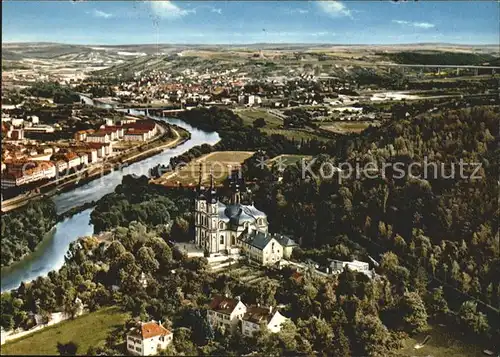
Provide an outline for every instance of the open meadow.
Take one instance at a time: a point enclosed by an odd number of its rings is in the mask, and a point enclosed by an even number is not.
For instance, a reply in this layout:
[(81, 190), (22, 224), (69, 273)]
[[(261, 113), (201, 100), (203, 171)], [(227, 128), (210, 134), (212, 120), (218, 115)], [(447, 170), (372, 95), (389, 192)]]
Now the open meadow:
[(216, 185), (220, 185), (228, 176), (233, 169), (238, 169), (245, 160), (253, 155), (254, 151), (222, 151), (210, 153), (190, 162), (190, 163), (175, 171), (166, 173), (159, 178), (152, 181), (156, 184), (168, 186), (195, 186), (199, 183), (200, 167), (202, 172), (202, 184), (206, 186), (210, 184), (210, 173), (213, 173), (214, 180)]
[(57, 343), (62, 343), (75, 342), (78, 346), (77, 355), (85, 354), (90, 346), (97, 346), (103, 343), (108, 335), (114, 330), (121, 327), (129, 317), (129, 315), (118, 310), (116, 307), (107, 308), (75, 318), (74, 320), (67, 320), (55, 325), (51, 326), (22, 338), (7, 343), (1, 347), (1, 355), (58, 355)]

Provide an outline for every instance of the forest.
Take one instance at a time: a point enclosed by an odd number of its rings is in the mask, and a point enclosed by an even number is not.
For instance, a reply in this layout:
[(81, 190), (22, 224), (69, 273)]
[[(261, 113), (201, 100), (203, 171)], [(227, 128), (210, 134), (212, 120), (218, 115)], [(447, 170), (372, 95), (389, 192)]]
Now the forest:
[(66, 87), (62, 86), (56, 82), (35, 82), (32, 86), (22, 90), (21, 93), (30, 96), (46, 98), (50, 98), (53, 99), (54, 103), (65, 104), (70, 104), (75, 102), (79, 102), (80, 98), (78, 94)]
[(29, 203), (24, 207), (10, 213), (2, 214), (1, 221), (1, 266), (5, 267), (21, 259), (23, 256), (33, 252), (37, 245), (45, 238), (47, 234), (54, 226), (57, 220), (57, 216), (54, 203), (50, 200), (37, 200)]
[[(267, 212), (271, 230), (284, 232), (295, 237), (303, 248), (328, 249), (347, 239), (363, 246), (375, 257), (382, 257), (390, 253), (399, 266), (388, 274), (389, 279), (397, 285), (400, 293), (415, 286), (417, 278), (425, 279), (424, 286), (435, 287), (443, 286), (445, 299), (450, 308), (457, 311), (465, 300), (471, 299), (477, 302), (477, 309), (489, 314), (498, 332), (498, 310), (500, 306), (500, 269), (498, 191), (498, 138), (491, 133), (497, 133), (499, 118), (498, 109), (484, 109), (480, 108), (446, 112), (438, 116), (396, 121), (379, 128), (365, 132), (356, 140), (337, 142), (336, 150), (329, 155), (320, 155), (315, 164), (318, 168), (322, 162), (376, 163), (379, 168), (384, 163), (433, 161), (445, 165), (446, 176), (436, 171), (429, 171), (427, 179), (419, 178), (423, 172), (414, 171), (412, 175), (397, 180), (389, 169), (377, 178), (358, 177), (354, 174), (340, 182), (335, 175), (330, 179), (301, 178), (302, 170), (299, 166), (288, 167), (282, 175), (282, 181), (278, 182), (273, 172), (256, 167), (254, 158), (247, 159), (247, 179), (257, 179), (258, 184), (254, 189), (254, 199), (257, 206)], [(461, 161), (480, 163), (480, 180), (449, 178), (451, 164)]]
[(430, 52), (401, 52), (389, 54), (381, 54), (388, 57), (397, 63), (404, 64), (440, 65), (481, 65), (488, 62), (498, 60), (498, 58), (492, 55), (471, 53), (451, 52), (445, 52), (437, 51), (433, 52), (429, 51)]

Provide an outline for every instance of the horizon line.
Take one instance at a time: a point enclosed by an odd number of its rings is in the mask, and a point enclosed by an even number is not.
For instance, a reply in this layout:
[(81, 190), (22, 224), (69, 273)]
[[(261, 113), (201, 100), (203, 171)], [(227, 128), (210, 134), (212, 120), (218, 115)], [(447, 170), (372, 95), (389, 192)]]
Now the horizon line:
[(2, 45), (23, 44), (51, 44), (58, 45), (81, 46), (99, 46), (106, 47), (129, 46), (242, 46), (265, 45), (304, 45), (311, 46), (398, 46), (421, 45), (434, 45), (438, 44), (443, 45), (466, 46), (493, 46), (498, 47), (498, 44), (490, 43), (468, 43), (442, 42), (418, 42), (396, 43), (379, 43), (375, 44), (365, 43), (358, 43), (350, 44), (346, 43), (320, 42), (313, 43), (301, 42), (264, 42), (242, 43), (158, 43), (132, 43), (110, 44), (91, 43), (83, 44), (64, 42), (42, 41), (2, 41)]

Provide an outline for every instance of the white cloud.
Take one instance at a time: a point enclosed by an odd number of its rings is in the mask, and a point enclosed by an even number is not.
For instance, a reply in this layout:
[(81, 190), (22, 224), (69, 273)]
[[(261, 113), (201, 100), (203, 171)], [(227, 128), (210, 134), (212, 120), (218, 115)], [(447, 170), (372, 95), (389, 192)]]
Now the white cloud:
[(162, 18), (177, 18), (185, 16), (196, 11), (193, 9), (188, 10), (181, 8), (170, 1), (164, 0), (166, 1), (150, 1), (149, 3), (154, 14)]
[(316, 3), (321, 10), (327, 14), (333, 17), (341, 17), (343, 16), (352, 17), (352, 13), (351, 10), (346, 7), (342, 2), (334, 0), (331, 0), (327, 1), (317, 1)]
[(289, 14), (305, 14), (309, 13), (309, 10), (301, 8), (295, 8), (291, 9), (288, 9), (286, 12)]
[(96, 17), (105, 18), (107, 19), (113, 17), (113, 14), (105, 12), (100, 10), (95, 9), (89, 13)]
[(426, 29), (433, 28), (435, 27), (435, 25), (430, 23), (424, 22), (413, 22), (401, 20), (393, 20), (392, 22), (402, 25), (409, 26)]
[(435, 27), (435, 25), (430, 23), (422, 22), (420, 23), (413, 23), (413, 26), (416, 27), (423, 28), (428, 29), (426, 28), (431, 28)]
[(213, 7), (209, 10), (213, 13), (216, 13), (220, 15), (221, 13), (222, 15), (222, 9), (220, 8), (213, 8)]

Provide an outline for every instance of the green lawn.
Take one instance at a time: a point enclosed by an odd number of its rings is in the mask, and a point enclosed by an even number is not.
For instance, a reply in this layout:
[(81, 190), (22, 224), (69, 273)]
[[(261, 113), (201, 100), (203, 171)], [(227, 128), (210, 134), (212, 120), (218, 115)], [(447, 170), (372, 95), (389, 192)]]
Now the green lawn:
[(302, 159), (308, 160), (312, 159), (312, 156), (306, 155), (298, 155), (282, 154), (284, 155), (280, 155), (273, 158), (268, 161), (268, 165), (271, 166), (275, 163), (280, 163), (280, 162), (287, 166), (294, 165), (297, 163), (302, 161)]
[(310, 140), (315, 139), (321, 141), (327, 141), (331, 139), (321, 135), (315, 133), (315, 132), (304, 129), (274, 129), (262, 128), (261, 131), (265, 132), (269, 135), (275, 134), (279, 134), (284, 136), (289, 139), (293, 139), (297, 141), (303, 140)]
[[(404, 341), (404, 348), (398, 351), (397, 355), (400, 356), (424, 357), (428, 356), (437, 357), (480, 357), (485, 355), (482, 352), (483, 348), (479, 346), (468, 344), (458, 339), (458, 336), (453, 336), (450, 332), (446, 331), (446, 327), (435, 326), (431, 326), (429, 331), (417, 335)], [(415, 344), (422, 342), (427, 335), (431, 335), (431, 338), (424, 347), (417, 349), (414, 348)]]
[(120, 311), (116, 307), (111, 307), (81, 316), (73, 320), (68, 320), (56, 325), (45, 328), (28, 336), (7, 343), (1, 347), (1, 355), (58, 355), (57, 342), (66, 343), (72, 341), (78, 345), (78, 349), (77, 354), (85, 354), (90, 346), (96, 346), (104, 342), (108, 334), (125, 323), (129, 315)]

